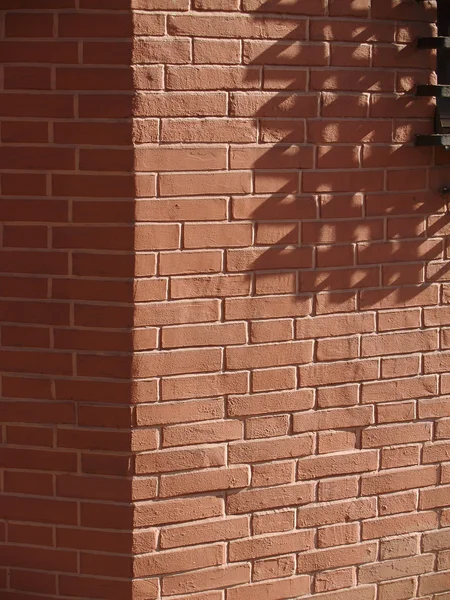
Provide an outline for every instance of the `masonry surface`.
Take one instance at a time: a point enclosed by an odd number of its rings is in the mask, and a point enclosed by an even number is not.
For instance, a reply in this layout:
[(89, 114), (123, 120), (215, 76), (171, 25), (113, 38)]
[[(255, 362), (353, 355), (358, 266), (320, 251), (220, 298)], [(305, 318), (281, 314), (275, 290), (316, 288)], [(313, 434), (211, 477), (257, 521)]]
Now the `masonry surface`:
[(2, 400), (0, 406), (0, 596), (2, 600), (430, 600), (450, 600), (450, 278), (447, 237), (450, 225), (446, 199), (438, 191), (450, 183), (449, 154), (413, 146), (415, 134), (432, 132), (433, 101), (414, 97), (415, 84), (434, 82), (435, 55), (414, 45), (418, 35), (435, 35), (435, 4), (403, 0), (0, 0), (2, 73), (0, 101), (1, 137), (0, 371)]

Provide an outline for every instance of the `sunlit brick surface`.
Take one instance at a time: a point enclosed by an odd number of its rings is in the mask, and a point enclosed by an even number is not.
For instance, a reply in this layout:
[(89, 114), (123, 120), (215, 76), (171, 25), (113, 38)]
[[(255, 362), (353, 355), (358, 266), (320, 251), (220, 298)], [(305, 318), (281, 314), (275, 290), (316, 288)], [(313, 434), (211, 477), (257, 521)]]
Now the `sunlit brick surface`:
[(450, 600), (450, 277), (447, 242), (450, 224), (441, 187), (450, 185), (449, 158), (444, 152), (414, 147), (414, 134), (432, 132), (433, 100), (413, 97), (415, 84), (435, 81), (433, 52), (414, 47), (418, 35), (435, 35), (435, 5), (401, 0), (1, 0), (3, 88), (0, 98), (2, 254), (0, 258), (1, 386), (0, 596), (2, 600), (293, 600)]

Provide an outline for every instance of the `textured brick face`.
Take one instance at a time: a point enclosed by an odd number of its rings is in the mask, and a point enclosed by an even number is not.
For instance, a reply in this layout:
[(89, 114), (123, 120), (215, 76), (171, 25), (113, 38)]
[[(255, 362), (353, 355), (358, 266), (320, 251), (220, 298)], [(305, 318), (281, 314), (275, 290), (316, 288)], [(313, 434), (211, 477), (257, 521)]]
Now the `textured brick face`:
[[(139, 441), (132, 438), (131, 384), (130, 379), (133, 342), (134, 208), (136, 193), (133, 168), (131, 104), (133, 75), (130, 66), (132, 26), (132, 11), (103, 11), (100, 2), (85, 3), (83, 8), (71, 0), (1, 2), (2, 38), (0, 43), (5, 73), (1, 95), (1, 188), (0, 219), (4, 222), (0, 263), (1, 377), (2, 383), (0, 464), (2, 471), (0, 517), (0, 596), (6, 599), (33, 598), (132, 598), (132, 494), (143, 499), (154, 497), (156, 481), (149, 477), (134, 488), (129, 478), (133, 443), (148, 451), (157, 447), (154, 432)], [(151, 328), (139, 342), (145, 349), (154, 347)], [(149, 551), (156, 544), (150, 533), (145, 542)]]
[(417, 35), (435, 35), (435, 6), (410, 0), (190, 0), (40, 0), (4, 0), (0, 5), (4, 79), (0, 97), (2, 254), (0, 258), (1, 381), (0, 596), (8, 600), (68, 599), (143, 600), (284, 600), (303, 597), (321, 600), (446, 600), (450, 586), (450, 410), (449, 401), (450, 332), (447, 205), (438, 189), (450, 183), (447, 154), (413, 146), (414, 134), (432, 131), (433, 103), (413, 96), (414, 84), (434, 81), (434, 56), (413, 46)]

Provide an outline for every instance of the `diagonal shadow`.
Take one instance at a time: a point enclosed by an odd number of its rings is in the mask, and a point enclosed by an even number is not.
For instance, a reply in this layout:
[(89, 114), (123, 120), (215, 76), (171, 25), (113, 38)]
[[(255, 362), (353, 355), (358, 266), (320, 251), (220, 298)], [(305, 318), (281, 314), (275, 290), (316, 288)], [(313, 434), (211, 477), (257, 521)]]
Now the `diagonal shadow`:
[[(251, 250), (232, 249), (227, 251), (227, 271), (244, 272), (252, 279), (252, 294), (293, 294), (314, 296), (326, 291), (335, 311), (346, 310), (348, 297), (353, 295), (360, 300), (360, 307), (371, 301), (379, 302), (389, 296), (401, 307), (435, 283), (450, 280), (450, 265), (446, 260), (449, 231), (446, 199), (439, 191), (449, 176), (430, 148), (413, 147), (414, 134), (431, 130), (434, 107), (429, 99), (415, 99), (410, 77), (415, 76), (421, 81), (434, 81), (432, 53), (424, 57), (422, 68), (413, 70), (415, 45), (406, 45), (395, 59), (401, 68), (387, 70), (364, 65), (359, 69), (330, 67), (325, 41), (334, 39), (333, 23), (329, 23), (320, 34), (311, 30), (305, 34), (302, 22), (297, 30), (278, 40), (244, 40), (243, 55), (251, 79), (257, 66), (262, 74), (262, 89), (231, 93), (231, 114), (235, 117), (255, 117), (258, 124), (258, 142), (255, 146), (231, 147), (230, 168), (252, 169), (253, 175), (253, 196), (233, 198), (232, 219), (252, 219), (255, 225), (255, 239)], [(353, 52), (358, 55), (359, 46), (391, 35), (381, 23), (360, 21), (352, 30)], [(258, 12), (281, 12), (286, 4), (279, 0), (269, 0), (258, 6)], [(270, 21), (271, 17), (258, 14), (253, 19)], [(376, 95), (377, 105), (369, 96), (369, 92)]]

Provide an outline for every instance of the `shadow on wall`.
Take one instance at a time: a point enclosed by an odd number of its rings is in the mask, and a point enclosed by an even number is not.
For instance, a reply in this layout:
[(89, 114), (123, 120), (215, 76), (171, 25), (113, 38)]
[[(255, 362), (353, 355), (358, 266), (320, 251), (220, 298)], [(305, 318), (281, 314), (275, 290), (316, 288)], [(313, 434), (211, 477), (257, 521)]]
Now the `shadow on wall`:
[[(278, 41), (244, 40), (244, 61), (247, 65), (248, 91), (231, 93), (231, 111), (234, 118), (256, 118), (258, 122), (258, 146), (232, 146), (230, 161), (231, 169), (253, 169), (254, 196), (233, 197), (233, 219), (252, 219), (256, 224), (254, 245), (250, 250), (232, 249), (227, 251), (227, 271), (253, 273), (253, 294), (277, 294), (320, 295), (330, 312), (375, 306), (389, 296), (393, 306), (408, 304), (415, 296), (438, 293), (432, 282), (450, 281), (450, 265), (447, 261), (446, 235), (450, 232), (450, 218), (441, 188), (450, 182), (448, 170), (449, 156), (428, 148), (415, 148), (412, 143), (416, 133), (431, 132), (434, 107), (430, 99), (413, 97), (415, 84), (433, 81), (435, 58), (431, 52), (416, 49), (411, 43), (405, 47), (392, 45), (394, 21), (371, 22), (349, 21), (344, 27), (331, 19), (327, 22), (315, 19), (308, 33), (303, 24)], [(296, 11), (283, 2), (246, 0), (247, 10), (269, 13)], [(433, 24), (410, 21), (411, 29), (423, 35), (435, 34)], [(354, 41), (351, 45), (337, 44), (332, 51), (332, 65), (345, 65), (328, 67), (327, 41)], [(260, 68), (263, 73), (263, 90), (252, 85)], [(375, 55), (371, 60), (370, 41), (392, 42), (374, 46)], [(410, 10), (425, 12), (426, 8), (411, 1)]]

